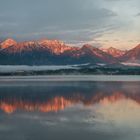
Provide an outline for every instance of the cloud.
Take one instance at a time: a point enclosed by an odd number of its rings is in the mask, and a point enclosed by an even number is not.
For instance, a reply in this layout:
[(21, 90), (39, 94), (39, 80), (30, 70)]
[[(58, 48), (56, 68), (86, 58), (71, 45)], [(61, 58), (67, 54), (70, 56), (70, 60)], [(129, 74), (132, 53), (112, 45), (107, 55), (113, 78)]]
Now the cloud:
[(140, 12), (136, 14), (136, 16), (140, 16)]
[[(106, 34), (114, 34), (119, 31), (125, 32), (133, 29), (137, 30), (134, 23), (139, 23), (139, 21), (134, 21), (133, 17), (134, 13), (137, 13), (139, 9), (139, 1), (137, 0), (130, 1), (124, 0), (97, 0), (99, 1), (91, 0), (58, 0), (23, 0), (25, 1), (19, 0), (11, 0), (13, 1), (5, 0), (1, 0), (0, 11), (0, 22), (1, 20), (0, 29), (0, 38), (12, 37), (19, 40), (26, 40), (44, 38), (51, 38), (60, 39), (64, 41), (73, 43), (75, 42), (79, 43), (84, 42), (92, 42), (97, 38), (105, 35)], [(2, 24), (7, 23), (9, 24)]]
[[(25, 0), (24, 3), (22, 1), (14, 0), (11, 3), (7, 0), (2, 0), (1, 3), (0, 7), (0, 11), (4, 16), (0, 17), (1, 22), (6, 22), (10, 23), (8, 24), (3, 25), (3, 28), (0, 34), (0, 36), (7, 35), (7, 36), (10, 34), (17, 38), (22, 37), (20, 38), (26, 39), (26, 35), (28, 39), (29, 35), (33, 35), (29, 38), (35, 38), (40, 36), (41, 37), (46, 35), (51, 38), (53, 37), (58, 38), (62, 35), (61, 39), (65, 40), (65, 35), (71, 36), (70, 38), (78, 38), (78, 37), (75, 36), (79, 36), (79, 38), (84, 38), (84, 36), (80, 36), (80, 34), (84, 34), (85, 32), (85, 36), (90, 33), (91, 31), (88, 33), (86, 32), (91, 29), (91, 25), (92, 27), (92, 32), (93, 31), (97, 28), (102, 28), (111, 17), (118, 16), (114, 12), (101, 6), (98, 6), (102, 3), (90, 0), (84, 1), (86, 0), (76, 0), (78, 1), (70, 0), (72, 1), (66, 0), (41, 0), (39, 1), (35, 0), (31, 0), (29, 1)], [(52, 26), (58, 29), (53, 31), (44, 30), (45, 27), (52, 29)], [(16, 25), (20, 25), (17, 27), (10, 27), (13, 23), (14, 21)], [(79, 31), (76, 33), (77, 29)]]

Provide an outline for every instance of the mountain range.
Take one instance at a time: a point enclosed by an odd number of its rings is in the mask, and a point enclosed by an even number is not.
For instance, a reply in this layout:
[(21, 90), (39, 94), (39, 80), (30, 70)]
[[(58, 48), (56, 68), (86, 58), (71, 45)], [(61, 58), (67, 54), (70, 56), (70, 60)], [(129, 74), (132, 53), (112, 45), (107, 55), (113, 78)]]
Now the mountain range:
[(5, 39), (7, 40), (1, 42), (0, 45), (0, 65), (59, 65), (78, 64), (82, 64), (86, 63), (95, 64), (106, 64), (127, 63), (140, 63), (140, 45), (139, 45), (132, 49), (127, 51), (123, 51), (112, 47), (105, 49), (101, 48), (97, 48), (91, 45), (87, 44), (86, 44), (81, 47), (71, 46), (57, 40), (50, 40), (46, 39), (35, 41), (16, 42), (15, 40), (11, 39)]

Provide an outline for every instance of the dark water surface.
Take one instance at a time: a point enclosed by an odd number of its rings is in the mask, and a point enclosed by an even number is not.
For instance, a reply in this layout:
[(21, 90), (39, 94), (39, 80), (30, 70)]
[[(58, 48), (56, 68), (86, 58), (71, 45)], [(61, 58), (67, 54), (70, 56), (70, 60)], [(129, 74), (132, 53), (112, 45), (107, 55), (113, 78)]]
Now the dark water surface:
[(61, 82), (56, 82), (36, 82), (24, 83), (5, 84), (0, 83), (0, 140), (140, 140), (140, 82), (94, 82)]

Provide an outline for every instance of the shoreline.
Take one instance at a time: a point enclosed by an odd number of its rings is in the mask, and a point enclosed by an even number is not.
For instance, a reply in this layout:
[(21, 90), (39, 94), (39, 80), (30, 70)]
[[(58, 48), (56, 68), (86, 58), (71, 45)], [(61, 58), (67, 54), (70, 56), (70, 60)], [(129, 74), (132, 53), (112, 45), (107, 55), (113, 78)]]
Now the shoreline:
[(0, 76), (0, 82), (50, 82), (48, 81), (53, 82), (54, 81), (58, 82), (56, 81), (64, 82), (62, 81), (66, 82), (64, 81), (72, 82), (74, 81), (81, 82), (79, 81), (83, 82), (81, 81), (89, 82), (91, 81), (95, 82), (93, 81), (97, 82), (96, 81), (103, 82), (110, 81), (108, 82), (114, 81), (119, 82), (120, 81), (125, 82), (126, 81), (131, 82), (136, 81), (140, 81), (140, 74), (139, 76), (137, 75), (52, 75), (48, 76), (50, 75), (41, 76), (37, 75), (39, 76)]

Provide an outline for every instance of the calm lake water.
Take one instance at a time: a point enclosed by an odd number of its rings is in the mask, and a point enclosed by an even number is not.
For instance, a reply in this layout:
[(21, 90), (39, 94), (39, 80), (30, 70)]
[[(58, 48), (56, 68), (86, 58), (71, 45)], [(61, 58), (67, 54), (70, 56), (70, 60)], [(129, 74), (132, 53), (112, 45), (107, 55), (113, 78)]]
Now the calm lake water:
[(120, 82), (111, 81), (105, 82), (98, 82), (92, 81), (88, 82), (84, 81), (83, 82), (57, 81), (59, 82), (51, 81), (52, 82), (47, 81), (45, 82), (28, 82), (30, 83), (23, 82), (19, 83), (14, 82), (14, 84), (10, 83), (6, 83), (0, 84), (0, 140), (94, 140), (140, 140), (140, 82), (126, 82), (128, 81)]

